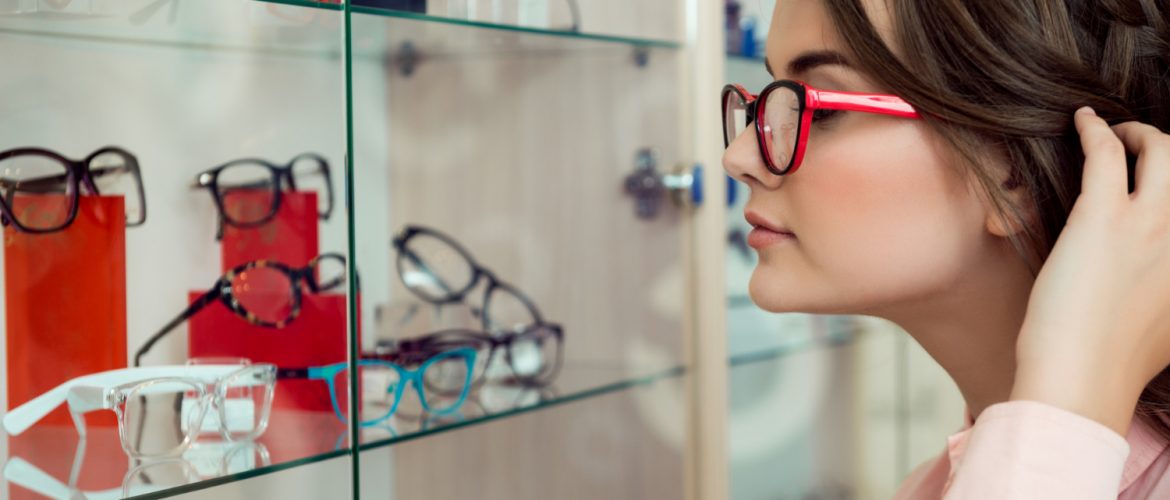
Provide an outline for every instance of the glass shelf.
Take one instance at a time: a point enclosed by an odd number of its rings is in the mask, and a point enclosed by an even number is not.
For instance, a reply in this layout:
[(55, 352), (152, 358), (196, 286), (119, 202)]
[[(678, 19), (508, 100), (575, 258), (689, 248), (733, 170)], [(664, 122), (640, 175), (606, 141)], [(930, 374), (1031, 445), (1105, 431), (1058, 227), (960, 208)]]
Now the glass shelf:
[(630, 61), (642, 64), (651, 54), (662, 51), (674, 53), (682, 46), (675, 42), (551, 30), (448, 18), (415, 13), (366, 7), (352, 7), (351, 28), (354, 35), (352, 49), (356, 60), (379, 60), (404, 64), (422, 63), (428, 60), (475, 59), (523, 56), (560, 56), (568, 54), (631, 54)]
[[(425, 24), (435, 24), (475, 28), (485, 33), (491, 33), (499, 44), (519, 49), (530, 48), (540, 48), (549, 44), (564, 46), (578, 44), (580, 49), (601, 48), (619, 46), (676, 49), (681, 48), (681, 44), (674, 41), (586, 33), (574, 31), (531, 27), (454, 18), (405, 11), (363, 6), (354, 6), (350, 8), (354, 14), (411, 20)], [(475, 42), (461, 47), (465, 49), (476, 49), (475, 53), (480, 51), (485, 47), (477, 47)]]
[(121, 46), (181, 49), (216, 52), (261, 53), (281, 56), (338, 59), (340, 55), (341, 28), (343, 19), (341, 6), (307, 0), (204, 2), (186, 2), (179, 0), (77, 0), (63, 3), (44, 0), (0, 0), (0, 35), (44, 38), (81, 43), (97, 43)]
[(129, 491), (129, 498), (162, 498), (351, 454), (346, 442), (347, 426), (331, 413), (273, 408), (266, 432), (257, 440), (229, 443), (218, 441), (218, 436), (196, 441), (180, 457), (138, 460), (130, 459), (121, 448), (117, 427), (88, 424), (86, 438), (80, 439), (74, 426), (47, 425), (34, 427), (24, 434), (8, 438), (10, 446), (29, 451), (12, 453), (4, 465), (4, 477), (7, 483), (54, 499), (89, 498), (123, 498), (123, 491)]
[(852, 334), (846, 333), (844, 334), (837, 334), (821, 339), (807, 339), (795, 341), (781, 346), (762, 348), (742, 352), (729, 356), (729, 366), (733, 369), (747, 365), (776, 360), (792, 354), (820, 348), (833, 348), (851, 344), (857, 338)]
[(472, 393), (463, 404), (450, 414), (424, 417), (393, 417), (388, 424), (362, 428), (361, 450), (370, 450), (453, 430), (460, 429), (568, 403), (594, 398), (628, 389), (682, 376), (687, 370), (682, 366), (654, 369), (632, 370), (614, 366), (578, 366), (566, 366), (553, 384), (543, 387), (525, 387), (489, 384)]
[[(117, 427), (90, 425), (86, 440), (79, 440), (74, 426), (39, 426), (9, 440), (21, 449), (32, 450), (28, 455), (13, 454), (4, 466), (6, 482), (51, 498), (68, 499), (79, 493), (86, 498), (121, 498), (123, 480), (129, 485), (132, 499), (164, 498), (350, 454), (348, 427), (331, 412), (274, 409), (267, 432), (255, 441), (226, 444), (218, 441), (196, 442), (179, 458), (132, 462), (120, 447)], [(455, 412), (444, 415), (418, 416), (395, 416), (383, 424), (362, 428), (362, 450), (377, 448), (603, 395), (678, 377), (685, 373), (683, 366), (637, 370), (616, 366), (566, 366), (552, 385), (537, 389), (488, 384), (473, 392)]]
[[(828, 346), (838, 346), (850, 344), (863, 332), (863, 327), (856, 316), (817, 315), (798, 313), (773, 314), (751, 307), (729, 308), (729, 321), (731, 326), (729, 334), (729, 363), (732, 368), (748, 364), (771, 360)], [(744, 297), (749, 305), (751, 300)]]

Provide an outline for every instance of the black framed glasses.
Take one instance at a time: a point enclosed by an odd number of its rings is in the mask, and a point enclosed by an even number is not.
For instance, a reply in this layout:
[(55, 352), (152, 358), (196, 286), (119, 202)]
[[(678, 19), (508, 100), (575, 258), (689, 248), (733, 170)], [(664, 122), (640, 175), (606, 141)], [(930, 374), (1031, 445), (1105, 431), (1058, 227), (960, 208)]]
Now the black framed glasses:
[(327, 253), (314, 258), (304, 267), (294, 268), (280, 262), (261, 260), (246, 263), (234, 268), (219, 278), (210, 289), (194, 301), (180, 314), (147, 340), (137, 351), (134, 358), (134, 366), (139, 366), (142, 357), (160, 340), (172, 330), (210, 304), (218, 300), (238, 316), (253, 325), (272, 328), (282, 328), (297, 317), (301, 313), (302, 288), (306, 288), (314, 294), (335, 289), (345, 284), (346, 268), (345, 256), (335, 253)]
[(77, 215), (80, 195), (83, 190), (92, 195), (123, 195), (126, 221), (126, 226), (137, 226), (145, 223), (146, 209), (144, 192), (139, 165), (135, 156), (121, 148), (110, 146), (95, 151), (81, 160), (71, 160), (54, 151), (34, 147), (10, 149), (0, 153), (0, 224), (11, 225), (22, 232), (33, 233), (48, 233), (63, 230), (73, 223)]
[(495, 333), (501, 331), (520, 331), (532, 325), (544, 323), (543, 317), (533, 301), (513, 285), (499, 280), (494, 273), (478, 263), (465, 248), (449, 236), (428, 227), (408, 225), (391, 241), (397, 253), (396, 265), (400, 279), (406, 288), (423, 300), (438, 305), (463, 303), (480, 281), (485, 283), (480, 308), (473, 308), (473, 313), (480, 317), (484, 330)]
[[(465, 329), (449, 329), (403, 340), (381, 340), (373, 353), (364, 353), (362, 357), (387, 360), (409, 365), (422, 361), (438, 352), (463, 347), (473, 348), (477, 354), (471, 377), (472, 388), (478, 387), (488, 380), (504, 383), (528, 386), (542, 386), (551, 383), (559, 372), (563, 361), (563, 326), (553, 323), (539, 323), (523, 329), (494, 335), (484, 332)], [(423, 379), (429, 389), (439, 394), (458, 394), (464, 389), (461, 378), (433, 370)], [(498, 356), (503, 356), (501, 364)]]
[(254, 228), (269, 223), (278, 212), (282, 202), (282, 192), (286, 189), (293, 191), (313, 191), (317, 193), (317, 213), (321, 220), (328, 220), (333, 210), (334, 202), (329, 162), (319, 155), (311, 152), (298, 155), (285, 165), (276, 165), (263, 159), (251, 158), (234, 160), (201, 173), (196, 177), (195, 188), (207, 188), (212, 196), (219, 215), (218, 240), (223, 237), (223, 224), (244, 228)]

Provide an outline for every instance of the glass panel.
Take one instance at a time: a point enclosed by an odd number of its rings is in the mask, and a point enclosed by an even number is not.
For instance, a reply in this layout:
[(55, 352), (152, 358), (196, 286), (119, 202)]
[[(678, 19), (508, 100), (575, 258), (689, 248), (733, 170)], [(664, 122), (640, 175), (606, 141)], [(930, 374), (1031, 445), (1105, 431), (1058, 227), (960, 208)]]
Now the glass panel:
[[(345, 256), (348, 246), (346, 211), (328, 208), (331, 193), (343, 208), (346, 148), (341, 6), (307, 1), (274, 3), (251, 0), (4, 0), (0, 2), (0, 40), (6, 68), (0, 76), (0, 152), (25, 150), (15, 158), (48, 158), (56, 170), (35, 172), (36, 184), (0, 182), (8, 209), (28, 208), (27, 198), (46, 198), (34, 208), (65, 222), (40, 235), (15, 226), (10, 213), (4, 213), (3, 306), (5, 439), (0, 439), (4, 473), (3, 498), (165, 496), (349, 454), (348, 425), (333, 412), (328, 381), (309, 378), (315, 369), (348, 359), (347, 288), (335, 259), (318, 268), (305, 267), (319, 254)], [(330, 482), (345, 497), (352, 486), (346, 477), (316, 477), (311, 467), (296, 480)], [(10, 167), (29, 173), (26, 160), (0, 159), (0, 175), (27, 182), (3, 172)], [(45, 393), (48, 413), (24, 404)], [(215, 168), (243, 161), (244, 171)], [(308, 153), (322, 161), (293, 161)]]
[[(362, 489), (370, 496), (404, 498), (547, 498), (549, 491), (584, 491), (628, 499), (633, 485), (662, 488), (670, 499), (681, 495), (682, 484), (686, 399), (680, 385), (686, 315), (682, 250), (684, 213), (659, 192), (656, 217), (639, 218), (636, 201), (623, 191), (643, 150), (654, 150), (660, 175), (688, 157), (679, 139), (681, 51), (652, 44), (484, 27), (356, 8), (351, 20), (354, 46), (354, 182), (356, 265), (361, 277), (362, 325), (362, 358), (398, 363), (411, 380), (392, 419), (362, 428)], [(450, 491), (415, 467), (448, 462), (457, 456), (491, 462), (459, 466), (461, 487)], [(444, 361), (441, 372), (431, 373), (434, 357), (461, 348), (475, 353), (467, 387), (458, 387), (467, 370)], [(382, 467), (401, 442), (490, 421), (491, 425), (426, 438), (399, 467)], [(526, 479), (532, 461), (554, 462), (554, 455), (583, 457), (564, 467), (573, 473)], [(620, 455), (612, 464), (639, 462), (647, 481), (614, 474), (621, 467), (593, 466)], [(489, 435), (512, 434), (515, 442), (497, 442)], [(534, 333), (554, 325), (557, 333)], [(620, 399), (622, 406), (601, 402)]]

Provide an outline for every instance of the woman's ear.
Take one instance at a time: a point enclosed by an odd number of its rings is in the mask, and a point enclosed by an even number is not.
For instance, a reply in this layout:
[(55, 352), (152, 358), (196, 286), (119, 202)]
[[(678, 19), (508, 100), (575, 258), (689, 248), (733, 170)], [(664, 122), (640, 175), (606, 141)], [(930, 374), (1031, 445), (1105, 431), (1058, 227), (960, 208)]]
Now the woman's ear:
[(1002, 181), (999, 185), (999, 198), (1005, 202), (1007, 206), (997, 207), (985, 198), (987, 217), (985, 223), (986, 230), (994, 235), (1005, 238), (1014, 236), (1025, 231), (1028, 226), (1037, 222), (1037, 214), (1029, 190), (1018, 180), (1018, 175), (1013, 171), (1001, 177)]

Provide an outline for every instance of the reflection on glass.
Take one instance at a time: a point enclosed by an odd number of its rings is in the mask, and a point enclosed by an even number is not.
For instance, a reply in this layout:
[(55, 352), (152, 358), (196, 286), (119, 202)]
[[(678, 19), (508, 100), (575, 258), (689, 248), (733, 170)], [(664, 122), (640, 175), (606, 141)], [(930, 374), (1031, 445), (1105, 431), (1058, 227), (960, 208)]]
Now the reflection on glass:
[(120, 487), (99, 491), (84, 491), (79, 489), (77, 483), (82, 471), (87, 441), (83, 439), (78, 442), (68, 480), (64, 483), (21, 457), (12, 457), (5, 464), (3, 474), (7, 481), (52, 499), (69, 500), (84, 499), (117, 499), (157, 492), (212, 478), (235, 474), (271, 465), (270, 453), (263, 444), (252, 441), (209, 443), (200, 443), (187, 449), (181, 456), (150, 460), (130, 460)]

